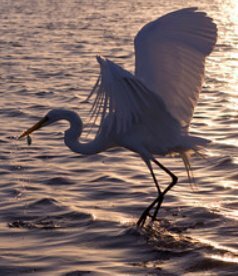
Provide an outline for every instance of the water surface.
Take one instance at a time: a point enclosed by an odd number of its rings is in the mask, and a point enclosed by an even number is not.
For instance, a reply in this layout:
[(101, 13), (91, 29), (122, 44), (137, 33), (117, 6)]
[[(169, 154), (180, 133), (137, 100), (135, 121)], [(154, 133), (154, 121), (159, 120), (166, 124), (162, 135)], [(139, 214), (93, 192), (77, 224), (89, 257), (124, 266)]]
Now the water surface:
[[(238, 268), (238, 246), (237, 242), (238, 218), (237, 182), (238, 176), (238, 145), (237, 141), (238, 119), (238, 99), (237, 95), (238, 77), (238, 4), (237, 0), (192, 1), (161, 0), (133, 1), (120, 0), (68, 1), (0, 0), (0, 62), (1, 122), (0, 207), (0, 275), (7, 275), (83, 275), (90, 272), (105, 275), (236, 275)], [(154, 198), (156, 191), (148, 172), (142, 161), (134, 154), (122, 149), (116, 149), (93, 156), (80, 156), (69, 151), (63, 144), (63, 136), (66, 125), (61, 123), (33, 134), (33, 143), (30, 147), (23, 141), (19, 142), (7, 137), (15, 136), (34, 123), (53, 107), (69, 108), (79, 113), (83, 120), (87, 121), (90, 104), (80, 103), (88, 94), (96, 81), (99, 69), (94, 55), (99, 54), (110, 58), (132, 72), (134, 67), (133, 44), (134, 35), (145, 23), (175, 9), (197, 5), (215, 19), (219, 30), (219, 38), (215, 50), (207, 60), (206, 78), (191, 128), (194, 133), (214, 141), (207, 150), (206, 160), (196, 157), (191, 160), (196, 182), (195, 188), (190, 186), (181, 160), (174, 158), (160, 158), (161, 162), (179, 176), (179, 182), (169, 194), (160, 213), (160, 221), (142, 231), (136, 229), (135, 224), (142, 211)], [(163, 172), (157, 171), (158, 178), (163, 188), (168, 182), (168, 178)]]

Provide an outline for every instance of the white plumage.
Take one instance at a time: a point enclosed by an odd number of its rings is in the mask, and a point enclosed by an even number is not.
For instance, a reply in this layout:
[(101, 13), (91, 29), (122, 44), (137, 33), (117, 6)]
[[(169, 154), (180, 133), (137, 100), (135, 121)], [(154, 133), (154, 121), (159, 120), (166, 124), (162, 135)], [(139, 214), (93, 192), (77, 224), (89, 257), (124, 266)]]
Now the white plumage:
[[(40, 127), (48, 125), (56, 121), (64, 119), (70, 121), (70, 127), (65, 133), (65, 144), (73, 151), (78, 153), (89, 154), (97, 153), (111, 147), (121, 146), (138, 153), (145, 162), (149, 169), (158, 191), (158, 197), (145, 209), (138, 222), (138, 226), (143, 226), (147, 216), (151, 216), (153, 222), (156, 217), (165, 195), (177, 182), (177, 177), (168, 169), (155, 159), (155, 155), (164, 155), (168, 153), (179, 153), (184, 161), (186, 169), (189, 173), (189, 164), (186, 153), (189, 150), (197, 150), (208, 143), (208, 140), (189, 135), (188, 129), (200, 92), (204, 75), (205, 59), (211, 52), (215, 45), (217, 37), (217, 29), (211, 18), (194, 8), (186, 8), (168, 14), (144, 26), (135, 37), (135, 71), (134, 75), (113, 62), (107, 59), (98, 56), (97, 59), (100, 66), (100, 76), (88, 98), (94, 97), (94, 102), (92, 108), (92, 116), (96, 121), (100, 116), (99, 130), (94, 140), (86, 144), (82, 144), (78, 140), (81, 134), (83, 126), (81, 120), (75, 112), (57, 109), (49, 112), (42, 120), (22, 134), (19, 138), (26, 136)], [(151, 161), (171, 176), (172, 182), (162, 192), (154, 173)], [(153, 215), (149, 212), (155, 207)]]
[(137, 35), (135, 39), (135, 51), (136, 61), (135, 76), (143, 82), (147, 87), (159, 95), (163, 100), (170, 112), (179, 122), (184, 127), (188, 127), (192, 117), (195, 105), (196, 105), (202, 85), (204, 74), (205, 57), (210, 54), (215, 45), (217, 37), (217, 27), (205, 13), (196, 11), (196, 8), (188, 8), (173, 12), (145, 25)]
[[(96, 57), (101, 67), (101, 82), (94, 91), (97, 95), (94, 108), (95, 113), (99, 116), (99, 105), (102, 109), (104, 119), (106, 111), (113, 112), (117, 118), (119, 131), (124, 127), (129, 126), (133, 117), (140, 116), (144, 116), (144, 110), (139, 108), (142, 106), (151, 106), (151, 102), (154, 101), (154, 97), (150, 96), (151, 92), (155, 93), (160, 103), (158, 107), (158, 112), (162, 112), (164, 104), (170, 114), (178, 121), (181, 127), (188, 128), (190, 122), (201, 90), (204, 75), (205, 57), (210, 54), (215, 45), (217, 37), (217, 29), (211, 18), (207, 17), (205, 13), (197, 11), (197, 8), (186, 8), (168, 14), (144, 26), (138, 33), (135, 38), (135, 76), (109, 60)], [(159, 113), (157, 118), (162, 118)]]

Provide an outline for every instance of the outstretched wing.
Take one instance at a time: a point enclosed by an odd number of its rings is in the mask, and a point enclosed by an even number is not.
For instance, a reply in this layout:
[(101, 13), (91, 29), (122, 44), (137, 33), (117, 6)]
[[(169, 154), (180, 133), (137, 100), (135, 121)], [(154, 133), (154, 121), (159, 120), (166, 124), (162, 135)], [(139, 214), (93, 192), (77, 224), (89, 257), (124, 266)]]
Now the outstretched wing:
[(123, 69), (123, 68), (109, 60), (98, 56), (97, 59), (100, 65), (100, 69), (101, 69), (99, 78), (94, 88), (88, 98), (94, 95), (95, 97), (91, 112), (94, 119), (100, 118), (99, 131), (106, 116), (107, 118), (107, 128), (109, 132), (113, 128), (119, 133), (128, 131), (132, 125), (142, 121), (147, 124), (152, 123), (152, 119), (168, 121), (171, 116), (168, 112), (163, 100), (157, 95), (151, 91), (146, 87), (129, 72)]
[(163, 100), (167, 108), (174, 118), (178, 120), (181, 126), (187, 128), (191, 120), (195, 106), (197, 102), (201, 88), (204, 75), (204, 71), (205, 57), (210, 54), (214, 47), (217, 37), (217, 29), (211, 18), (207, 17), (205, 13), (197, 11), (197, 8), (186, 8), (168, 14), (146, 25), (140, 30), (135, 38), (135, 53), (136, 57), (135, 68), (135, 76), (147, 87), (159, 95)]

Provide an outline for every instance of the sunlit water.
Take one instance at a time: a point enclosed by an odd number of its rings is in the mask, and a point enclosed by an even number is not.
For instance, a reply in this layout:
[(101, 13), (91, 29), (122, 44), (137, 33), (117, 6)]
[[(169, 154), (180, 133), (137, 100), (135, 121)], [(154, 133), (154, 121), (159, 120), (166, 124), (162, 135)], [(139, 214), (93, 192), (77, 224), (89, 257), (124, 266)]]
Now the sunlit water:
[[(238, 150), (237, 145), (238, 115), (238, 2), (234, 0), (169, 1), (153, 0), (144, 1), (128, 0), (64, 1), (0, 0), (0, 78), (1, 104), (0, 131), (1, 153), (0, 176), (0, 275), (38, 274), (47, 275), (82, 275), (92, 272), (111, 275), (121, 274), (164, 275), (237, 275), (238, 267), (238, 199), (237, 190), (238, 168)], [(65, 147), (62, 138), (66, 124), (60, 123), (33, 134), (33, 144), (28, 147), (25, 141), (18, 142), (8, 137), (17, 135), (35, 122), (53, 107), (63, 107), (75, 110), (87, 121), (90, 104), (80, 104), (92, 87), (97, 77), (99, 69), (94, 55), (100, 54), (112, 59), (133, 72), (133, 37), (143, 24), (179, 7), (198, 6), (214, 18), (219, 30), (219, 38), (216, 48), (207, 61), (205, 82), (191, 128), (193, 132), (213, 141), (206, 154), (207, 161), (197, 157), (192, 160), (196, 184), (194, 188), (189, 185), (182, 162), (178, 159), (160, 158), (162, 162), (178, 175), (180, 181), (167, 197), (154, 228), (149, 227), (139, 232), (134, 225), (143, 210), (154, 198), (156, 191), (148, 172), (142, 161), (133, 154), (122, 149), (118, 149), (87, 157), (74, 154)], [(156, 172), (163, 187), (170, 179), (162, 172)]]

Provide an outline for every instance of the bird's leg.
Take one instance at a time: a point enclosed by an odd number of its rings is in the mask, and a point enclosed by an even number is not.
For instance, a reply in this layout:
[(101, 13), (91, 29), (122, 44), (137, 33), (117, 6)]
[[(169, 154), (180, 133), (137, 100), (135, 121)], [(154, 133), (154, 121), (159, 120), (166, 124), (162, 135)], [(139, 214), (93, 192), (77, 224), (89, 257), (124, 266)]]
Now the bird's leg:
[(177, 176), (172, 173), (169, 169), (164, 166), (159, 162), (155, 159), (153, 159), (153, 162), (157, 165), (169, 175), (172, 179), (172, 181), (165, 189), (161, 194), (162, 195), (158, 198), (158, 202), (154, 213), (152, 219), (153, 222), (157, 216), (159, 210), (164, 198), (164, 195), (176, 184), (178, 180)]
[(158, 198), (161, 196), (158, 196), (143, 212), (138, 221), (137, 224), (138, 227), (143, 227), (144, 224), (148, 215), (149, 215), (149, 212), (154, 206), (158, 201)]
[(146, 158), (145, 162), (150, 171), (151, 174), (155, 184), (158, 191), (158, 196), (144, 211), (140, 217), (137, 223), (138, 228), (139, 227), (143, 227), (143, 226), (150, 211), (158, 201), (159, 201), (163, 202), (160, 199), (161, 195), (163, 198), (163, 193), (162, 193), (157, 180), (153, 171), (153, 169), (150, 160), (147, 160)]

